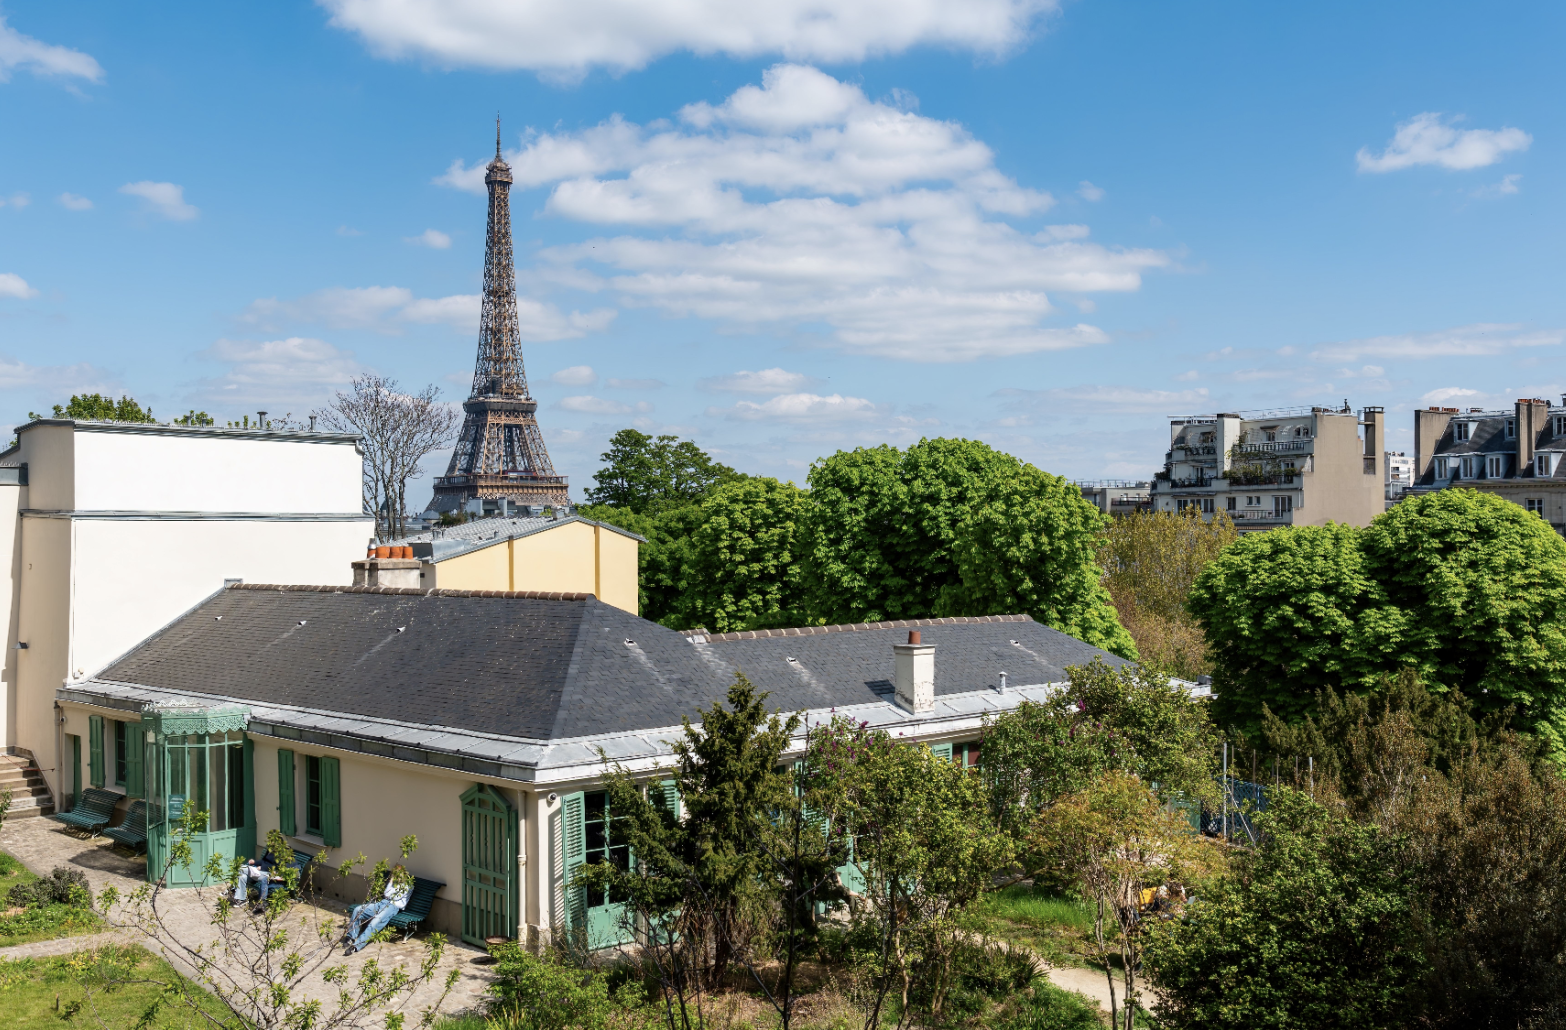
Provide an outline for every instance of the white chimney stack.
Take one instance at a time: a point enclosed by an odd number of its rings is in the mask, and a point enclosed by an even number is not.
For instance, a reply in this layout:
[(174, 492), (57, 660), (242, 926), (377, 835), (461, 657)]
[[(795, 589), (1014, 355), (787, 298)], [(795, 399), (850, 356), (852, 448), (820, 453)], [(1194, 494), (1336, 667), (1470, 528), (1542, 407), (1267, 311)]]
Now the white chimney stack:
[(935, 646), (922, 644), (919, 630), (910, 630), (907, 644), (894, 644), (894, 667), (895, 701), (907, 711), (917, 714), (933, 711), (934, 699), (934, 656)]

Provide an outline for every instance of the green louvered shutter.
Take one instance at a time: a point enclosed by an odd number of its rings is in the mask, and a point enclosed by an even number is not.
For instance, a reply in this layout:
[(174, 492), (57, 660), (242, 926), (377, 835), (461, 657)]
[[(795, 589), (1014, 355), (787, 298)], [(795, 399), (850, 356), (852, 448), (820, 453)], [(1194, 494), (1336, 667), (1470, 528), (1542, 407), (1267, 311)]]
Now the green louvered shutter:
[(676, 781), (672, 779), (667, 779), (654, 784), (649, 791), (649, 801), (656, 807), (660, 807), (667, 811), (677, 821), (681, 814), (681, 803)]
[(90, 785), (101, 789), (105, 784), (104, 737), (104, 724), (101, 716), (93, 715), (89, 717), (89, 737), (90, 741), (89, 764)]
[(331, 848), (341, 847), (342, 842), (341, 827), (340, 780), (340, 763), (336, 757), (322, 757), (320, 761), (321, 779), (321, 802), (322, 838), (325, 845)]
[(582, 888), (572, 884), (575, 873), (585, 862), (585, 801), (583, 793), (579, 792), (566, 796), (562, 801), (563, 867), (562, 871), (566, 902), (566, 916), (569, 930), (585, 932), (587, 925), (586, 894)]
[(296, 836), (295, 773), (295, 758), (293, 750), (279, 749), (278, 757), (279, 830), (287, 836)]
[(953, 745), (949, 743), (935, 744), (930, 745), (931, 751), (936, 757), (941, 758), (949, 762), (953, 760)]
[(125, 746), (126, 781), (127, 796), (131, 798), (141, 798), (145, 795), (143, 771), (144, 748), (140, 723), (126, 723), (124, 732)]

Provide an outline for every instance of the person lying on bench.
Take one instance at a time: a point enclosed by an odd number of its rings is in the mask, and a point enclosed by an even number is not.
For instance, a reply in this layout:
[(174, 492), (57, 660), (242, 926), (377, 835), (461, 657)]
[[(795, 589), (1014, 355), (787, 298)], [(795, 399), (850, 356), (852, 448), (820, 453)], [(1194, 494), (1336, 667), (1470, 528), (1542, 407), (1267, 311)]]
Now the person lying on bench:
[(392, 918), (406, 907), (411, 896), (414, 879), (400, 863), (392, 869), (381, 900), (358, 905), (351, 912), (346, 932), (349, 942), (345, 954), (352, 954), (367, 945), (372, 937), (389, 923)]
[(267, 849), (259, 861), (253, 858), (249, 860), (239, 868), (231, 901), (232, 905), (240, 905), (246, 901), (251, 884), (257, 887), (259, 894), (259, 901), (252, 911), (255, 915), (263, 912), (269, 889), (271, 885), (276, 861), (271, 852)]

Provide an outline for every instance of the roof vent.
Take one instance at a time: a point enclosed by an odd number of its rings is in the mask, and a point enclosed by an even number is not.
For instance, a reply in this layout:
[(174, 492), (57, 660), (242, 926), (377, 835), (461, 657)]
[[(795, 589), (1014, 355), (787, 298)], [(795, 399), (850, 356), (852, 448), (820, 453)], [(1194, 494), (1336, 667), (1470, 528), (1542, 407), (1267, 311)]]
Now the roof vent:
[(636, 646), (635, 642), (632, 638), (626, 637), (624, 641), (625, 646), (632, 647)]
[(299, 620), (298, 625), (299, 626), (305, 626), (307, 621), (308, 620)]

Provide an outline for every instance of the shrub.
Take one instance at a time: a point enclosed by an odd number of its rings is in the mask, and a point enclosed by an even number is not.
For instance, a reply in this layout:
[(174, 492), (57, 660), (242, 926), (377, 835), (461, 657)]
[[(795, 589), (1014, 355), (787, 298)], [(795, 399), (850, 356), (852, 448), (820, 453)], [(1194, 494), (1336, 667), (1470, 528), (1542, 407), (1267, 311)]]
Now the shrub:
[(611, 992), (610, 978), (600, 971), (573, 967), (552, 953), (537, 957), (515, 943), (506, 943), (491, 949), (497, 960), (494, 979), (487, 989), (493, 999), (487, 1026), (492, 1030), (632, 1030), (649, 1024), (644, 992), (634, 980)]
[(32, 882), (13, 885), (8, 892), (8, 901), (13, 906), (40, 908), (53, 904), (64, 904), (72, 907), (91, 908), (91, 895), (85, 875), (81, 871), (58, 866), (46, 877), (42, 877)]

